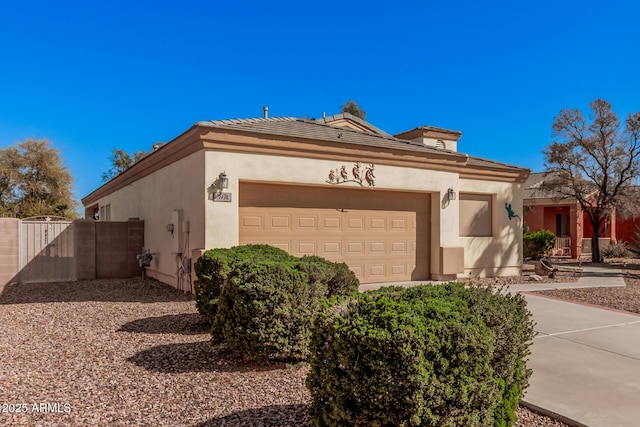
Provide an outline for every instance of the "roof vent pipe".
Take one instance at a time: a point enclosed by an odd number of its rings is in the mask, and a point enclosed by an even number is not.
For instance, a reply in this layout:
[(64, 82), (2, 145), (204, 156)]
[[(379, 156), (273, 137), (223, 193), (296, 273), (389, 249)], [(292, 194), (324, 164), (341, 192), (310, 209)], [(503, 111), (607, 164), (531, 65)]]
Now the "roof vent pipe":
[(263, 106), (263, 116), (265, 119), (268, 118), (268, 106)]

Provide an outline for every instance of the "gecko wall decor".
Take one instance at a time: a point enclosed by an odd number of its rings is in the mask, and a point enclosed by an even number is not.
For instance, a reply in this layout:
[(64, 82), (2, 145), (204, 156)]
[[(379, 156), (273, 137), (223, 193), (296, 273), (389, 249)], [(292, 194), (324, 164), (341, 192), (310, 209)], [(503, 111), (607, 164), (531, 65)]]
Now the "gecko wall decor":
[(513, 219), (514, 218), (520, 218), (520, 216), (515, 213), (512, 208), (512, 205), (509, 203), (505, 203), (505, 208), (507, 212), (509, 220)]

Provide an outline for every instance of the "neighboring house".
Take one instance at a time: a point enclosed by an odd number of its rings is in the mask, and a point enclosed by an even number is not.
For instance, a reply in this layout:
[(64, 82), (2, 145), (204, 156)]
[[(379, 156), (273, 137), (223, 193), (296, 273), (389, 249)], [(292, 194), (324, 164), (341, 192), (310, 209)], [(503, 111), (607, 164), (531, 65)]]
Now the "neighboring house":
[(459, 274), (479, 276), (516, 275), (522, 271), (522, 189), (529, 170), (456, 152), (460, 132), (425, 126), (393, 136), (348, 113), (317, 119), (282, 117), (267, 118), (201, 121), (82, 199), (86, 218), (117, 221), (134, 217), (145, 220), (145, 244), (154, 257), (146, 274), (181, 289), (190, 289), (188, 269), (203, 250), (252, 243), (267, 243), (284, 249), (297, 256), (312, 255), (347, 263), (363, 283), (455, 278)]
[[(554, 178), (545, 172), (531, 173), (524, 186), (524, 221), (532, 231), (544, 229), (552, 231), (558, 238), (556, 246), (552, 251), (552, 255), (578, 258), (584, 254), (591, 254), (591, 238), (593, 234), (593, 230), (587, 215), (576, 200), (571, 198), (560, 199), (544, 188), (544, 180)], [(600, 249), (605, 248), (612, 242), (624, 241), (629, 242), (635, 240), (635, 228), (640, 222), (640, 218), (633, 217), (625, 218), (620, 218), (616, 210), (612, 210), (610, 216), (605, 225), (604, 231), (600, 236)]]

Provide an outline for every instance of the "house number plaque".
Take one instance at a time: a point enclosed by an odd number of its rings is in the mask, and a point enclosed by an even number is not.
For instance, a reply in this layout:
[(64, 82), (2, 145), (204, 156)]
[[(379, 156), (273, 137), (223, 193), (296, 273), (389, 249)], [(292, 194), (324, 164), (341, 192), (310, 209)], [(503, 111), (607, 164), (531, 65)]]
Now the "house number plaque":
[(222, 193), (214, 195), (213, 201), (216, 202), (231, 202), (232, 200), (232, 193)]

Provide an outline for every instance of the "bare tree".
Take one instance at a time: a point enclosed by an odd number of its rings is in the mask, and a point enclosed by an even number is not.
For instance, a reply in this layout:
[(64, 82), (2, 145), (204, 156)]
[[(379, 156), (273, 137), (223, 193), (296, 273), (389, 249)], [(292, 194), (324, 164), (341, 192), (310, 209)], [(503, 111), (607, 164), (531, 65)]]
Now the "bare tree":
[(358, 105), (355, 101), (351, 100), (349, 100), (343, 104), (342, 109), (343, 110), (340, 111), (349, 113), (361, 119), (365, 120), (366, 116), (366, 112), (361, 108)]
[(594, 116), (588, 122), (579, 110), (564, 109), (556, 116), (552, 125), (554, 140), (543, 152), (546, 160), (546, 169), (556, 177), (545, 182), (545, 188), (562, 197), (574, 198), (585, 212), (593, 228), (592, 241), (592, 262), (601, 262), (599, 243), (599, 238), (613, 209), (624, 207), (628, 209), (628, 199), (633, 192), (635, 181), (640, 173), (640, 112), (630, 113), (622, 127), (610, 103), (604, 100), (597, 99), (589, 104)]
[(102, 174), (102, 180), (105, 182), (110, 180), (124, 171), (148, 155), (149, 153), (144, 150), (142, 150), (135, 152), (131, 155), (123, 150), (119, 149), (113, 148), (111, 157), (110, 159), (112, 166), (108, 171)]
[(46, 140), (28, 139), (8, 148), (0, 150), (0, 214), (23, 218), (33, 216), (55, 215), (59, 216), (76, 217), (75, 210), (76, 203), (73, 198), (72, 191), (73, 179), (67, 168), (63, 164), (58, 150), (51, 147), (50, 141)]

